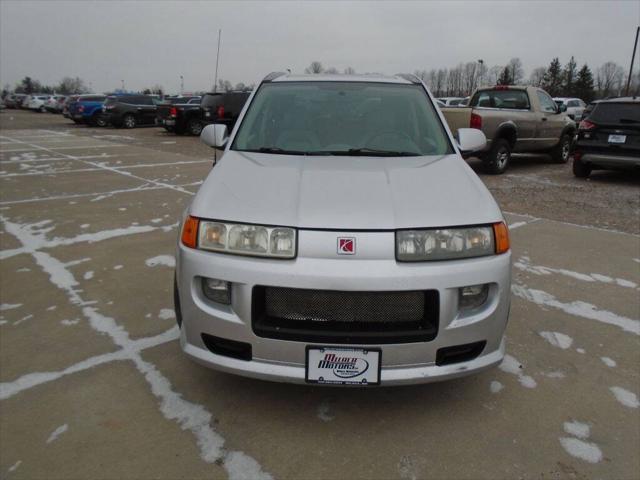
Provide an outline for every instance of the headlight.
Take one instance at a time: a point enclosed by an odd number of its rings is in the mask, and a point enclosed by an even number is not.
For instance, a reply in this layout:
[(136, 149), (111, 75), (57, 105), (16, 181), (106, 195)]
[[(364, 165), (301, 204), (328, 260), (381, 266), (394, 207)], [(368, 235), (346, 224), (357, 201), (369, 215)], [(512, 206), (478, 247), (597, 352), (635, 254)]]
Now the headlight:
[(228, 253), (267, 257), (286, 258), (293, 258), (296, 254), (296, 229), (281, 227), (274, 227), (216, 222), (203, 220), (198, 220), (193, 217), (188, 217), (184, 227), (193, 229), (193, 225), (187, 226), (195, 220), (198, 222), (197, 229), (197, 242), (185, 242), (183, 233), (183, 243), (192, 248)]
[(467, 258), (484, 256), (503, 252), (496, 252), (493, 225), (476, 227), (421, 230), (404, 230), (396, 232), (396, 256), (399, 261), (429, 261)]

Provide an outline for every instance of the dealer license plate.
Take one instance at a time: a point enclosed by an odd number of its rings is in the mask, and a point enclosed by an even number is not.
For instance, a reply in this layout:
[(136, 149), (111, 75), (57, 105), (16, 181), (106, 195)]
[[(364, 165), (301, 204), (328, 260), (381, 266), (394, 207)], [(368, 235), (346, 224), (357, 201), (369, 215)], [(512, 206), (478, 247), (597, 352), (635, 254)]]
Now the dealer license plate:
[(612, 134), (610, 134), (608, 138), (608, 142), (611, 143), (622, 144), (626, 142), (626, 135)]
[(325, 384), (354, 385), (380, 385), (381, 353), (379, 349), (344, 348), (332, 347), (307, 347), (306, 372), (306, 381), (310, 383)]

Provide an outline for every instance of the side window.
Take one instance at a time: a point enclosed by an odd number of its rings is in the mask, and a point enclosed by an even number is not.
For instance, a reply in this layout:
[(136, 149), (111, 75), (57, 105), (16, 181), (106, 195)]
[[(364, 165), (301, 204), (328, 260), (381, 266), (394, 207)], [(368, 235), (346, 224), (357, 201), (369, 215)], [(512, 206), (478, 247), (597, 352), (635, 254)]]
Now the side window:
[(576, 100), (573, 100), (569, 101), (567, 106), (570, 107), (578, 107), (579, 105), (578, 101)]
[(557, 107), (551, 97), (543, 91), (537, 89), (536, 93), (541, 107), (541, 111), (547, 113), (557, 113)]
[(473, 102), (473, 106), (482, 107), (491, 107), (491, 98), (488, 91), (484, 91), (482, 92), (481, 92), (475, 97)]
[(151, 97), (148, 97), (144, 96), (146, 97), (141, 97), (139, 98), (137, 103), (140, 105), (153, 105), (153, 102)]

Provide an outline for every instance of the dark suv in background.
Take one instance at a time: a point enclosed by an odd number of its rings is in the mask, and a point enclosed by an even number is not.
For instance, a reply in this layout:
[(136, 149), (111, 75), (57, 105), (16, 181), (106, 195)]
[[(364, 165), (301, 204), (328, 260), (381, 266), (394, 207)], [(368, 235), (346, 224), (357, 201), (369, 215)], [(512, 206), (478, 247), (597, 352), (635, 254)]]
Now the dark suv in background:
[(200, 135), (203, 127), (202, 123), (200, 107), (201, 97), (197, 96), (191, 97), (181, 97), (165, 98), (163, 102), (158, 104), (156, 115), (157, 119), (156, 123), (164, 128), (169, 132), (174, 132), (178, 134), (188, 133), (192, 135)]
[(580, 122), (576, 141), (573, 147), (573, 171), (575, 176), (584, 178), (588, 177), (594, 169), (640, 168), (640, 97), (624, 97), (615, 99), (599, 101), (585, 119)]
[(246, 102), (250, 95), (250, 92), (228, 92), (224, 93), (208, 93), (203, 96), (200, 106), (202, 117), (202, 126), (214, 123), (223, 124), (227, 125), (228, 131), (232, 130)]
[(128, 95), (126, 96), (111, 96), (106, 99), (103, 106), (103, 112), (108, 123), (118, 128), (134, 128), (140, 125), (155, 125), (157, 106), (157, 98), (146, 95)]

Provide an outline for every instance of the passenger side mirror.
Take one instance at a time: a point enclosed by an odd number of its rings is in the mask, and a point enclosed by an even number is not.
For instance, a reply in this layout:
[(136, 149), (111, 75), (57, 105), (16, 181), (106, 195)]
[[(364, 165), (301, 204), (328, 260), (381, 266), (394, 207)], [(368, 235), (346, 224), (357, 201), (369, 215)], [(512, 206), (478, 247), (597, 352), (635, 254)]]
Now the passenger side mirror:
[(206, 126), (205, 126), (201, 133), (200, 137), (204, 144), (219, 150), (223, 150), (228, 140), (228, 135), (227, 126), (222, 124), (211, 124)]
[(481, 130), (469, 128), (459, 128), (457, 134), (458, 146), (464, 156), (466, 156), (483, 150), (486, 146), (487, 141), (485, 135)]
[(567, 111), (567, 107), (564, 103), (559, 105), (559, 112), (557, 113), (562, 113)]

